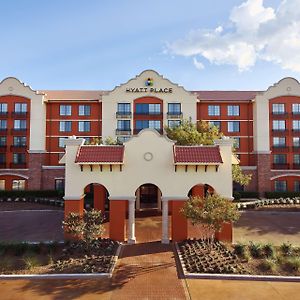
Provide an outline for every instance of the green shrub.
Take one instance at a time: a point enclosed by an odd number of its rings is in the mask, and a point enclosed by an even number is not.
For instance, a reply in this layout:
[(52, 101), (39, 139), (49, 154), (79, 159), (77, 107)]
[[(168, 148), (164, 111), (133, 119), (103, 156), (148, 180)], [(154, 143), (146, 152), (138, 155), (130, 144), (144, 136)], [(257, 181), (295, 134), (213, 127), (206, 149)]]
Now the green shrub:
[(268, 243), (264, 245), (263, 248), (264, 253), (265, 257), (270, 258), (274, 258), (276, 253), (275, 249), (273, 245), (274, 244)]
[(258, 243), (250, 242), (249, 246), (249, 250), (252, 257), (255, 258), (259, 258), (263, 257), (264, 252), (263, 247), (261, 243)]
[(39, 197), (43, 197), (47, 198), (48, 197), (52, 197), (61, 198), (64, 194), (64, 192), (63, 191), (51, 190), (17, 190), (19, 191), (13, 190), (15, 191), (9, 190), (11, 191), (5, 190), (1, 190), (0, 193), (0, 198), (22, 198)]
[(241, 198), (259, 198), (259, 193), (255, 191), (240, 191)]
[(292, 244), (288, 243), (286, 243), (284, 242), (280, 247), (280, 249), (283, 254), (287, 256), (291, 256), (293, 253), (293, 249)]
[(38, 261), (37, 257), (30, 255), (23, 257), (23, 260), (25, 264), (25, 268), (28, 270), (30, 270), (34, 268), (35, 267), (39, 266), (40, 264), (39, 259)]
[(237, 201), (235, 200), (240, 200), (241, 199), (241, 195), (240, 192), (238, 192), (234, 191), (233, 194), (234, 200)]
[(292, 258), (287, 258), (284, 263), (285, 268), (293, 271), (298, 272), (300, 271), (300, 257), (290, 257)]
[(22, 256), (29, 248), (29, 247), (28, 243), (15, 243), (8, 245), (8, 249), (11, 249), (17, 257), (18, 256)]
[(283, 198), (287, 198), (300, 197), (300, 192), (265, 192), (265, 197), (269, 199)]
[(247, 252), (247, 248), (246, 244), (242, 243), (238, 243), (234, 245), (234, 253), (239, 256), (242, 257), (244, 257), (246, 252)]
[(264, 271), (272, 271), (272, 272), (276, 271), (277, 267), (277, 263), (276, 260), (270, 259), (266, 259), (262, 261), (259, 265), (260, 268)]

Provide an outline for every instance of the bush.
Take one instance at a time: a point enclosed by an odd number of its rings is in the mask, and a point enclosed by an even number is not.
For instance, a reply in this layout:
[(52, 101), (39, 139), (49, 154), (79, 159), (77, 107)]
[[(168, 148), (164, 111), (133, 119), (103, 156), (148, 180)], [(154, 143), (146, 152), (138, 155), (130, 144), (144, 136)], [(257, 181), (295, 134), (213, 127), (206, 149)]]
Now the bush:
[(39, 197), (43, 197), (47, 198), (48, 197), (52, 197), (61, 198), (64, 194), (64, 192), (63, 191), (51, 190), (21, 190), (15, 191), (1, 190), (0, 193), (0, 198), (19, 198)]
[(298, 272), (300, 271), (300, 258), (298, 257), (294, 257), (286, 259), (284, 264), (285, 268), (286, 268), (293, 271)]
[(242, 243), (236, 243), (238, 244), (234, 245), (234, 253), (239, 256), (242, 257), (244, 257), (247, 251), (247, 247), (246, 244)]
[(269, 199), (286, 198), (300, 197), (300, 192), (265, 192), (265, 197)]
[(283, 243), (280, 247), (281, 252), (285, 255), (287, 256), (291, 256), (293, 252), (293, 248), (291, 244), (289, 243)]
[(273, 245), (274, 244), (269, 243), (263, 246), (264, 254), (267, 258), (274, 258), (276, 253), (275, 249)]
[(241, 199), (241, 195), (240, 192), (233, 192), (234, 201), (235, 200), (240, 200)]
[(272, 271), (272, 272), (276, 271), (277, 267), (277, 264), (275, 260), (270, 259), (266, 259), (262, 261), (259, 266), (263, 271)]
[(29, 255), (25, 257), (24, 256), (23, 260), (25, 264), (26, 269), (29, 270), (34, 269), (32, 268), (36, 267), (40, 265), (40, 263), (36, 257), (34, 256)]
[(250, 253), (253, 258), (259, 258), (263, 257), (264, 252), (263, 247), (261, 243), (256, 243), (250, 242), (249, 247)]
[(259, 198), (259, 193), (255, 191), (240, 191), (241, 198)]

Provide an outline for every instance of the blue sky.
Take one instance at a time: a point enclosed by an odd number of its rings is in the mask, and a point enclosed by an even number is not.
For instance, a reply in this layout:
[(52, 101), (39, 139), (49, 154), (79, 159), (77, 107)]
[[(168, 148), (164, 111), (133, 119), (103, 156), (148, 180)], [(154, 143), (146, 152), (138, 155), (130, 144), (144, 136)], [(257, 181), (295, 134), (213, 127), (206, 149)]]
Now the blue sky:
[(0, 80), (8, 76), (14, 76), (27, 83), (35, 89), (100, 89), (109, 90), (135, 76), (145, 69), (154, 69), (166, 77), (190, 90), (263, 90), (287, 75), (300, 79), (300, 11), (300, 0), (225, 0), (212, 0), (208, 1), (192, 0), (179, 1), (159, 0), (96, 1), (60, 0), (44, 1), (22, 0), (0, 0), (0, 26), (1, 30), (0, 65)]

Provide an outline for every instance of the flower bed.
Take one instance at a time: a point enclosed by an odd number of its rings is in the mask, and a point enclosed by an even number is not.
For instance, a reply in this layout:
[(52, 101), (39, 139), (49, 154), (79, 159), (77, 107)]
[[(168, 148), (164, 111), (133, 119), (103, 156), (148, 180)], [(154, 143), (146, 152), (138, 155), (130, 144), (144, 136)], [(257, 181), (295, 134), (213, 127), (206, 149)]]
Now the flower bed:
[(120, 245), (118, 242), (108, 239), (100, 239), (94, 241), (90, 249), (86, 249), (83, 243), (79, 241), (63, 244), (54, 243), (48, 244), (41, 243), (39, 244), (28, 244), (24, 243), (16, 244), (0, 244), (0, 251), (1, 258), (0, 263), (0, 274), (61, 274), (84, 273), (110, 273), (116, 261), (116, 254)]
[(280, 247), (276, 247), (271, 244), (252, 243), (244, 244), (240, 243), (233, 246), (227, 246), (217, 241), (211, 244), (209, 240), (199, 240), (187, 240), (177, 244), (178, 254), (185, 274), (220, 274), (263, 275), (290, 276), (300, 276), (300, 247), (295, 247), (287, 243), (283, 243)]

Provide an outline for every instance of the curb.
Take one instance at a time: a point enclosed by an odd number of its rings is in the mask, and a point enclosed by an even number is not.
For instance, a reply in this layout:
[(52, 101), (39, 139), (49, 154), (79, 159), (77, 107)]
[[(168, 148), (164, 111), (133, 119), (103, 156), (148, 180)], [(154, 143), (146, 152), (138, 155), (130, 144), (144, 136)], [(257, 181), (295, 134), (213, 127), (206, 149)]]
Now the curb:
[(111, 267), (108, 273), (85, 273), (63, 274), (22, 274), (16, 275), (18, 274), (6, 275), (0, 275), (0, 281), (3, 280), (12, 280), (31, 279), (35, 280), (44, 279), (88, 279), (107, 278), (111, 278), (114, 270), (117, 263), (118, 259), (122, 246), (122, 244), (120, 244), (117, 249), (116, 254), (113, 258), (113, 262)]
[(182, 258), (180, 254), (179, 248), (177, 243), (175, 243), (176, 253), (179, 259), (181, 268), (185, 278), (188, 279), (201, 279), (224, 280), (229, 280), (262, 281), (285, 282), (300, 282), (300, 276), (286, 276), (266, 275), (250, 275), (228, 274), (221, 274), (199, 273), (188, 273), (186, 270), (185, 265)]

